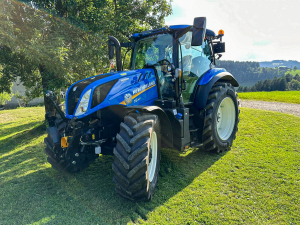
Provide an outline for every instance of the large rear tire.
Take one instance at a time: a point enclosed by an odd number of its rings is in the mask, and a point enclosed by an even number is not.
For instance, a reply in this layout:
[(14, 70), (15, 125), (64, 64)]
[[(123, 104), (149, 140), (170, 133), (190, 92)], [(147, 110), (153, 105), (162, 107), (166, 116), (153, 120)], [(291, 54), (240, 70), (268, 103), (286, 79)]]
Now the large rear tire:
[[(47, 161), (51, 164), (52, 168), (58, 171), (66, 171), (72, 173), (79, 172), (88, 167), (90, 163), (94, 161), (99, 155), (91, 156), (83, 153), (78, 150), (70, 149), (66, 153), (66, 149), (61, 148), (60, 143), (54, 144), (49, 128), (46, 129), (48, 134), (44, 141), (46, 145), (45, 152), (47, 156)], [(54, 122), (61, 138), (63, 136), (65, 127), (66, 127), (66, 123), (58, 114)], [(73, 163), (76, 159), (76, 164)]]
[(116, 186), (115, 190), (119, 194), (124, 197), (131, 200), (151, 200), (154, 194), (157, 183), (160, 164), (160, 157), (161, 141), (160, 126), (158, 116), (153, 114), (142, 114), (132, 113), (129, 115), (124, 117), (124, 122), (120, 126), (120, 133), (116, 135), (117, 144), (114, 150), (115, 159), (112, 168), (114, 172), (113, 180)]
[(239, 115), (239, 106), (236, 93), (234, 88), (231, 84), (227, 83), (216, 83), (212, 88), (209, 93), (205, 109), (206, 109), (206, 115), (204, 128), (203, 133), (203, 142), (204, 150), (209, 151), (222, 152), (227, 150), (231, 147), (233, 142), (236, 137), (236, 132), (238, 131)]

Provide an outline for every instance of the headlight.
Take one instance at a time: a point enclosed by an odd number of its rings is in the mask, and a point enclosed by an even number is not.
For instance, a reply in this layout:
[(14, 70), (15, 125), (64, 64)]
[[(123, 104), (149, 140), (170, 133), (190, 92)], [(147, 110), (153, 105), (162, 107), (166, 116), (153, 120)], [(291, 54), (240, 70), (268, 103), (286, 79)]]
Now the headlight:
[(91, 89), (89, 89), (83, 96), (81, 99), (81, 100), (78, 106), (76, 111), (75, 116), (77, 116), (81, 115), (87, 111), (89, 103), (91, 91)]

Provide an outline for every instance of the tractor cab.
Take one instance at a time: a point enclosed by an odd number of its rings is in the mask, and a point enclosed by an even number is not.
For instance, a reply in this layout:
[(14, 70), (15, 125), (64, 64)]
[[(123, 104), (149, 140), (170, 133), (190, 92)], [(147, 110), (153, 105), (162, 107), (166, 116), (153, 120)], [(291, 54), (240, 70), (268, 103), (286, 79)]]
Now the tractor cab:
[[(116, 46), (116, 53), (117, 57), (121, 55), (118, 51), (123, 47), (129, 48), (132, 52), (131, 56), (130, 69), (133, 70), (148, 68), (152, 68), (156, 71), (157, 82), (159, 86), (159, 99), (167, 100), (174, 99), (178, 107), (182, 103), (186, 103), (193, 102), (194, 98), (193, 94), (198, 81), (202, 78), (207, 71), (215, 66), (216, 55), (221, 56), (220, 53), (225, 51), (225, 44), (222, 40), (223, 32), (216, 36), (214, 32), (205, 27), (205, 21), (201, 17), (194, 21), (194, 26), (188, 25), (177, 25), (143, 32), (134, 34), (131, 38), (134, 42), (125, 43), (121, 43), (120, 48), (111, 40), (109, 41), (110, 53), (113, 46)], [(124, 70), (122, 68), (117, 66), (117, 70)], [(111, 60), (114, 55), (110, 54)], [(117, 62), (122, 60), (117, 59)], [(214, 40), (221, 39), (218, 41)]]

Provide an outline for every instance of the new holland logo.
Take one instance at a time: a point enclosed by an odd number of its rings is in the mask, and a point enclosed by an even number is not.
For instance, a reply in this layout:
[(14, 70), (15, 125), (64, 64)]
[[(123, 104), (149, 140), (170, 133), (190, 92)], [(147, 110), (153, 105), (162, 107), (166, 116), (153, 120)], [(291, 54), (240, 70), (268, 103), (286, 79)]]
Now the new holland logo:
[(153, 81), (147, 84), (145, 84), (141, 86), (140, 87), (135, 89), (134, 91), (133, 89), (133, 95), (138, 94), (136, 93), (142, 92), (148, 88), (154, 85), (155, 85), (155, 81)]
[(132, 95), (130, 93), (126, 93), (128, 94), (124, 94), (126, 95), (124, 96), (126, 105), (133, 103), (132, 102)]

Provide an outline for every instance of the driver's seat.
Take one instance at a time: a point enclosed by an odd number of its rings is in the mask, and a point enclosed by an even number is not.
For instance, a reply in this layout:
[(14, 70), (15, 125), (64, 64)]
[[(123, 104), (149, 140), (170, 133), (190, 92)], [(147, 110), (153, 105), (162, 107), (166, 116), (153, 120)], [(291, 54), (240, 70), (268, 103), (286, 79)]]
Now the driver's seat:
[(191, 72), (195, 74), (199, 77), (200, 75), (200, 69), (201, 61), (201, 57), (196, 57), (192, 59), (192, 61)]

